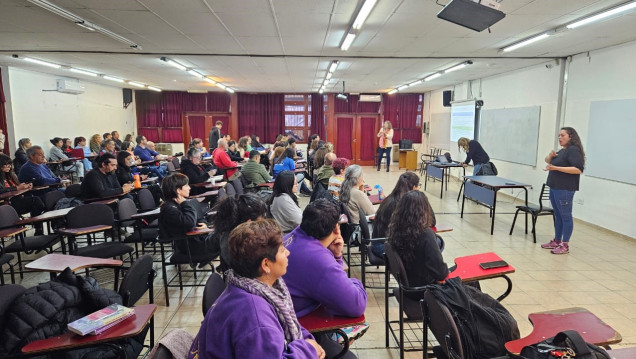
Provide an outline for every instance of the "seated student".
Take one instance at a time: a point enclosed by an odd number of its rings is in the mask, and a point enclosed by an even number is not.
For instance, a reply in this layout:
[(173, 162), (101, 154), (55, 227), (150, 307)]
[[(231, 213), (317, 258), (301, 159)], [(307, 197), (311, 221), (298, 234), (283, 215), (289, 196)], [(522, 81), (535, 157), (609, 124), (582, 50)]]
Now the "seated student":
[(287, 147), (292, 149), (292, 150), (294, 154), (294, 159), (298, 159), (302, 158), (302, 152), (298, 149), (296, 147), (296, 140), (293, 136), (289, 136), (286, 142), (287, 142)]
[[(426, 195), (420, 191), (408, 191), (401, 199), (397, 205), (395, 211), (391, 217), (389, 228), (388, 241), (402, 260), (410, 286), (423, 286), (444, 280), (449, 274), (448, 268), (443, 259), (435, 234), (431, 228), (434, 218)], [(415, 299), (421, 298), (421, 293), (411, 294), (405, 294)]]
[[(189, 183), (196, 184), (205, 182), (212, 176), (216, 175), (216, 169), (212, 169), (207, 172), (201, 165), (201, 153), (196, 147), (190, 147), (187, 152), (186, 156), (182, 157), (180, 166), (181, 168), (181, 173), (185, 174), (189, 179)], [(203, 193), (207, 190), (203, 187), (198, 187), (191, 191), (195, 194)]]
[(244, 158), (237, 149), (236, 146), (236, 142), (232, 140), (231, 140), (227, 142), (228, 148), (227, 153), (230, 158), (231, 161), (241, 162), (245, 159)]
[(116, 155), (116, 146), (114, 141), (110, 139), (108, 140), (104, 140), (102, 143), (102, 148), (99, 154), (101, 155), (106, 153), (114, 155)]
[(313, 163), (314, 164), (314, 168), (317, 169), (321, 167), (324, 163), (325, 155), (330, 152), (332, 152), (329, 148), (325, 142), (324, 144), (315, 151)]
[[(23, 165), (18, 175), (19, 182), (28, 182), (32, 183), (34, 187), (49, 186), (61, 184), (61, 179), (55, 176), (47, 166), (46, 164), (46, 160), (43, 149), (39, 146), (32, 146), (25, 151), (29, 161)], [(40, 190), (34, 191), (34, 195), (42, 197), (46, 193), (57, 188), (50, 187)]]
[[(136, 139), (137, 144), (138, 144), (133, 153), (140, 158), (142, 162), (152, 161), (156, 159), (160, 159), (161, 155), (147, 147), (148, 142), (145, 136), (139, 135)], [(142, 173), (157, 177), (161, 180), (167, 175), (167, 170), (165, 166), (157, 166), (155, 162), (154, 164), (149, 165), (145, 166), (141, 169)]]
[(112, 131), (111, 134), (111, 138), (115, 144), (115, 150), (117, 151), (121, 151), (123, 142), (122, 141), (120, 138), (118, 131)]
[[(69, 161), (69, 157), (62, 151), (62, 147), (64, 143), (62, 138), (56, 137), (50, 140), (50, 141), (53, 146), (50, 150), (49, 157), (51, 161)], [(74, 171), (81, 182), (84, 176), (84, 166), (82, 162), (72, 162), (71, 160), (70, 164), (66, 164), (62, 163), (58, 166), (64, 171)]]
[[(79, 136), (80, 137), (75, 137), (74, 142), (74, 148), (77, 149), (82, 149), (85, 157), (96, 155), (97, 154), (92, 153), (90, 149), (86, 144), (86, 138)], [(84, 158), (82, 161), (84, 167), (85, 173), (93, 169), (91, 161), (87, 158)]]
[(190, 195), (190, 187), (188, 183), (188, 177), (180, 173), (176, 173), (164, 178), (161, 186), (164, 202), (161, 206), (160, 213), (158, 220), (161, 235), (166, 237), (175, 239), (175, 252), (184, 255), (191, 254), (192, 264), (199, 263), (199, 267), (209, 264), (219, 254), (218, 243), (213, 240), (213, 234), (197, 236), (191, 236), (185, 237), (186, 233), (196, 229), (203, 229), (207, 227), (199, 202), (193, 199), (187, 199)]
[(130, 141), (123, 141), (122, 144), (122, 151), (125, 151), (129, 153), (134, 161), (134, 164), (130, 166), (135, 168), (142, 162), (141, 159), (134, 154), (134, 150), (135, 146), (134, 142)]
[(241, 168), (241, 172), (245, 178), (248, 184), (252, 184), (252, 185), (264, 183), (270, 181), (271, 177), (264, 165), (261, 164), (260, 161), (261, 156), (259, 150), (252, 150), (249, 154), (249, 159), (247, 163)]
[(235, 359), (266, 358), (324, 358), (324, 351), (309, 332), (301, 326), (293, 310), (290, 295), (281, 276), (286, 273), (288, 252), (282, 244), (280, 229), (272, 219), (243, 223), (231, 232), (230, 249), (233, 258), (232, 269), (227, 272), (227, 287), (206, 314), (199, 331), (189, 351), (188, 359), (210, 359), (214, 358)]
[(94, 134), (91, 138), (89, 142), (90, 151), (98, 155), (101, 150), (102, 137), (98, 134)]
[(212, 154), (214, 163), (217, 168), (225, 171), (225, 176), (228, 180), (232, 180), (235, 178), (234, 175), (238, 170), (237, 168), (238, 164), (231, 160), (227, 152), (228, 148), (228, 144), (226, 140), (222, 138), (218, 141), (217, 148), (215, 148)]
[[(127, 151), (119, 151), (116, 156), (117, 162), (117, 168), (115, 172), (119, 183), (122, 186), (127, 183), (134, 183), (133, 171), (132, 167), (133, 167), (135, 163), (132, 155)], [(139, 179), (143, 180), (147, 179), (147, 175), (141, 175)]]
[[(325, 199), (319, 199), (306, 206), (300, 226), (284, 237), (283, 242), (285, 246), (290, 252), (288, 270), (283, 277), (289, 289), (297, 316), (302, 317), (310, 313), (322, 305), (331, 313), (339, 316), (356, 317), (362, 315), (366, 308), (367, 294), (361, 282), (354, 278), (348, 278), (347, 273), (343, 270), (342, 253), (344, 243), (340, 231), (339, 221), (340, 213), (338, 206)], [(339, 352), (342, 347), (330, 339), (329, 335), (322, 335), (316, 339), (325, 349), (328, 358)], [(351, 358), (356, 357), (351, 353), (344, 357)]]
[(227, 196), (220, 198), (214, 207), (215, 214), (212, 221), (215, 229), (214, 239), (219, 243), (222, 266), (221, 267), (225, 269), (229, 268), (230, 259), (228, 240), (231, 230), (235, 228), (240, 224), (249, 221), (253, 221), (264, 218), (267, 212), (267, 206), (256, 194), (244, 194), (237, 197), (231, 196)]
[(61, 148), (64, 154), (65, 154), (68, 156), (70, 156), (71, 152), (73, 147), (72, 146), (71, 140), (68, 138), (62, 138), (63, 144)]
[[(382, 202), (377, 210), (373, 225), (373, 238), (387, 238), (388, 230), (392, 215), (395, 211), (398, 204), (403, 196), (410, 191), (419, 191), (420, 179), (414, 172), (406, 172), (401, 174), (393, 190)], [(382, 258), (384, 254), (384, 243), (374, 242), (372, 244), (372, 250), (374, 254)], [(432, 226), (435, 226), (435, 216), (431, 211), (432, 221)]]
[(108, 133), (104, 133), (102, 137), (103, 137), (103, 141), (110, 140), (112, 140), (112, 134), (107, 132)]
[(345, 170), (349, 165), (349, 160), (345, 158), (338, 158), (332, 162), (332, 167), (335, 173), (329, 178), (328, 187), (328, 192), (332, 195), (334, 199), (339, 199), (339, 192), (342, 184), (344, 180), (344, 174)]
[(376, 210), (366, 194), (362, 191), (364, 184), (362, 168), (358, 165), (350, 165), (345, 171), (345, 179), (340, 187), (339, 198), (340, 202), (346, 205), (349, 210), (350, 214), (349, 222), (355, 224), (360, 223), (359, 210), (362, 209), (363, 213), (368, 216), (376, 213)]
[(19, 140), (17, 150), (15, 151), (13, 163), (14, 167), (14, 171), (19, 174), (21, 168), (27, 161), (28, 163), (28, 158), (26, 154), (26, 150), (31, 146), (31, 142), (29, 138), (23, 138)]
[[(16, 175), (13, 170), (13, 164), (10, 157), (0, 152), (0, 194), (20, 190), (28, 190), (34, 186), (30, 183), (20, 183)], [(42, 200), (38, 196), (33, 196), (29, 191), (24, 194), (19, 196), (12, 196), (8, 203), (13, 207), (20, 216), (29, 212), (32, 218), (44, 212), (45, 206)], [(43, 226), (41, 222), (35, 224), (36, 231), (36, 235), (42, 234)]]
[(302, 212), (298, 204), (297, 198), (295, 194), (297, 191), (297, 183), (294, 173), (289, 171), (282, 171), (276, 178), (273, 188), (273, 192), (267, 202), (270, 207), (270, 212), (272, 216), (280, 225), (283, 233), (289, 233), (301, 223), (302, 216)]
[(274, 144), (274, 148), (269, 154), (269, 160), (270, 168), (273, 173), (273, 167), (278, 158), (280, 157), (285, 150), (287, 146), (280, 143), (276, 143)]
[[(282, 171), (288, 171), (295, 172), (296, 167), (294, 159), (294, 153), (292, 148), (286, 148), (281, 154), (278, 158), (274, 164), (273, 168), (273, 172), (274, 178)], [(306, 186), (304, 182), (305, 176), (303, 173), (297, 173), (295, 174), (297, 182), (301, 184), (300, 193), (306, 196), (311, 196), (311, 190)]]
[(251, 140), (249, 136), (244, 136), (240, 138), (239, 139), (236, 145), (236, 150), (239, 154), (241, 158), (246, 158), (248, 157), (251, 150), (250, 142)]
[(123, 193), (128, 194), (134, 187), (134, 185), (130, 183), (126, 183), (120, 186), (117, 176), (115, 172), (117, 168), (117, 159), (111, 154), (106, 153), (96, 158), (97, 169), (89, 172), (82, 183), (81, 188), (82, 198), (92, 199), (93, 198), (102, 198), (115, 196)]
[(199, 138), (195, 138), (192, 140), (191, 147), (192, 147), (196, 148), (201, 154), (202, 159), (203, 158), (207, 158), (211, 157), (210, 153), (208, 151), (204, 146), (203, 140)]
[(334, 170), (332, 166), (333, 162), (337, 157), (334, 153), (330, 152), (325, 155), (324, 162), (323, 166), (320, 167), (317, 172), (317, 181), (328, 188), (329, 180), (334, 174)]

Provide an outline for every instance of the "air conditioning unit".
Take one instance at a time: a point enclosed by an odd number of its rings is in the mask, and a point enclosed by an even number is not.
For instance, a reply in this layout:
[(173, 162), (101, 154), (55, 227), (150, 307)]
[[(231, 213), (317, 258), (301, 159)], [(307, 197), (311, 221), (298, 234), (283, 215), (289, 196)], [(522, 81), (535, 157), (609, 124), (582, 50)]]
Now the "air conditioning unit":
[(57, 91), (62, 93), (77, 94), (81, 94), (85, 92), (85, 86), (80, 82), (76, 81), (72, 81), (64, 79), (57, 79)]
[(379, 94), (361, 94), (359, 100), (359, 102), (381, 102), (381, 95)]

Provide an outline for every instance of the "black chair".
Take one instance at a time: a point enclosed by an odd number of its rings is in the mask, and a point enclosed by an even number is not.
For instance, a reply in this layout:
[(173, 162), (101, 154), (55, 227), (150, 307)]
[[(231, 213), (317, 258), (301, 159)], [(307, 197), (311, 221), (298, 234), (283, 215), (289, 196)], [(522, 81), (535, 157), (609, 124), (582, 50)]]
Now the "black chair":
[(69, 186), (68, 186), (65, 191), (64, 193), (66, 197), (81, 197), (82, 193), (81, 186), (80, 184), (73, 184)]
[[(407, 276), (401, 259), (388, 242), (385, 245), (385, 323), (386, 327), (385, 336), (385, 343), (387, 348), (389, 345), (389, 331), (398, 344), (400, 352), (400, 358), (403, 359), (405, 351), (418, 351), (422, 350), (426, 351), (426, 343), (424, 340), (420, 341), (415, 338), (415, 333), (421, 333), (422, 328), (417, 325), (423, 321), (422, 311), (418, 301), (406, 296), (405, 293), (418, 293), (423, 294), (427, 287), (426, 286), (416, 287), (410, 287)], [(389, 286), (390, 274), (394, 277), (398, 283), (398, 287), (393, 289), (393, 294), (398, 301), (398, 320), (391, 320), (389, 314), (389, 304), (390, 290)], [(405, 345), (405, 323), (416, 324), (414, 329), (410, 324), (408, 330), (414, 334), (409, 336), (406, 340), (409, 344), (408, 349)], [(393, 326), (398, 323), (398, 335), (396, 335)]]
[(373, 253), (372, 248), (372, 244), (376, 242), (383, 243), (387, 242), (387, 238), (372, 238), (368, 240), (363, 240), (361, 247), (361, 261), (364, 265), (361, 266), (361, 280), (365, 288), (369, 288), (380, 289), (385, 287), (383, 286), (367, 285), (367, 273), (380, 274), (385, 274), (385, 271), (376, 271), (370, 272), (366, 270), (366, 266), (375, 266), (378, 270), (380, 266), (384, 266), (385, 262), (383, 257), (379, 257)]
[[(428, 328), (432, 332), (439, 344), (439, 348), (447, 358), (465, 359), (460, 333), (448, 308), (437, 300), (430, 290), (424, 291), (424, 299), (420, 300), (420, 304), (423, 315), (423, 328), (424, 342), (427, 342)], [(424, 359), (428, 359), (428, 353), (425, 349)], [(436, 352), (438, 349), (434, 347), (433, 351)]]
[(179, 158), (175, 157), (173, 157), (171, 161), (175, 169), (175, 170), (180, 171), (180, 163)]
[[(141, 298), (146, 291), (148, 291), (150, 305), (154, 302), (153, 283), (156, 273), (153, 267), (153, 261), (151, 255), (143, 255), (136, 260), (127, 271), (123, 278), (118, 292), (122, 298), (124, 306), (131, 307), (135, 305), (137, 301)], [(149, 322), (150, 334), (150, 348), (154, 347), (154, 315)]]
[(10, 273), (11, 283), (15, 285), (15, 281), (13, 265), (9, 262), (14, 259), (14, 256), (10, 254), (6, 254), (5, 251), (4, 246), (0, 245), (0, 285), (4, 285), (5, 284), (4, 273), (4, 269), (1, 268), (6, 264), (8, 265)]
[[(232, 185), (234, 188), (237, 194), (241, 195), (244, 194), (244, 188), (241, 180), (239, 179), (234, 179), (234, 180), (228, 183), (228, 185)], [(243, 177), (245, 176), (241, 176), (239, 177)]]
[(347, 271), (349, 278), (350, 276), (351, 267), (353, 264), (351, 249), (352, 246), (359, 246), (359, 241), (358, 243), (356, 232), (360, 224), (350, 222), (352, 218), (351, 214), (347, 206), (341, 203), (340, 207), (341, 213), (347, 216), (349, 222), (340, 224), (341, 235), (345, 244), (347, 248), (346, 253), (346, 258), (342, 258), (346, 263), (348, 267)]
[[(536, 229), (535, 227), (538, 216), (551, 215), (554, 222), (554, 212), (552, 208), (543, 204), (543, 201), (549, 201), (550, 189), (546, 184), (543, 184), (541, 190), (539, 200), (539, 204), (537, 205), (532, 204), (516, 206), (517, 209), (512, 223), (509, 235), (512, 235), (517, 217), (520, 211), (528, 213), (532, 216), (532, 230), (533, 240), (536, 244)], [(526, 222), (525, 232), (527, 235), (527, 223), (527, 219)]]
[(221, 275), (217, 273), (213, 273), (208, 279), (206, 283), (203, 295), (202, 306), (202, 310), (204, 317), (210, 308), (216, 301), (226, 288), (226, 284)]
[(134, 232), (123, 238), (125, 243), (135, 243), (135, 252), (137, 259), (139, 256), (139, 251), (138, 244), (141, 243), (143, 252), (145, 252), (145, 244), (151, 243), (155, 243), (158, 236), (158, 228), (141, 225), (138, 221), (131, 219), (131, 216), (138, 213), (137, 208), (133, 200), (129, 198), (125, 198), (118, 201), (118, 232), (120, 235), (120, 239), (122, 234), (127, 234), (126, 227), (134, 227)]
[(219, 188), (217, 196), (217, 200), (221, 199), (222, 198), (227, 195), (226, 190), (223, 188)]
[(47, 211), (49, 211), (54, 210), (55, 206), (60, 199), (65, 197), (65, 193), (61, 191), (56, 190), (54, 191), (50, 191), (45, 194), (44, 199), (44, 203)]
[(22, 258), (20, 253), (31, 254), (43, 251), (47, 253), (51, 253), (55, 244), (62, 243), (62, 253), (67, 252), (59, 234), (49, 235), (37, 235), (27, 237), (22, 227), (15, 224), (21, 219), (13, 207), (8, 205), (0, 206), (0, 228), (16, 228), (15, 234), (7, 237), (14, 237), (15, 241), (7, 245), (5, 242), (5, 237), (1, 237), (1, 244), (4, 248), (6, 253), (16, 253), (18, 260), (18, 267), (21, 279), (23, 277)]
[(155, 201), (154, 197), (149, 189), (145, 188), (144, 188), (139, 191), (137, 197), (138, 195), (139, 208), (141, 212), (145, 212), (153, 210), (157, 208), (157, 205)]
[(168, 162), (166, 164), (166, 168), (169, 176), (171, 174), (177, 173), (177, 170), (175, 166), (172, 162)]

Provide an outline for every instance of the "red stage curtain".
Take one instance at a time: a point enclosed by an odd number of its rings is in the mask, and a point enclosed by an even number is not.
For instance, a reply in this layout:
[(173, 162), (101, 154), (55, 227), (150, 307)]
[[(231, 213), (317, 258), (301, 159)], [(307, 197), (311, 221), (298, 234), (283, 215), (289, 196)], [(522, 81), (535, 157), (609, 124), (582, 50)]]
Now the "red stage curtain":
[(400, 139), (409, 139), (417, 143), (421, 143), (421, 131), (417, 128), (416, 123), (418, 112), (419, 98), (420, 94), (399, 94), (398, 112), (400, 133)]
[(353, 158), (352, 148), (353, 130), (353, 117), (341, 117), (337, 119), (337, 136), (336, 141), (337, 153), (338, 157), (343, 157), (352, 160)]
[(188, 123), (190, 131), (191, 138), (198, 138), (202, 139), (206, 138), (205, 129), (205, 116), (202, 115), (198, 116), (194, 115), (190, 115), (188, 118)]
[(4, 147), (3, 153), (10, 155), (8, 144), (7, 122), (6, 117), (5, 102), (6, 102), (3, 88), (2, 83), (2, 79), (1, 68), (0, 70), (0, 128), (3, 132), (5, 136)]
[(148, 141), (159, 142), (159, 133), (158, 128), (138, 128), (139, 135), (145, 136)]
[(230, 108), (231, 96), (228, 92), (208, 92), (207, 95), (207, 112), (230, 112)]
[(139, 128), (144, 127), (156, 127), (161, 126), (162, 121), (161, 100), (161, 93), (157, 93), (152, 91), (135, 91), (136, 110), (138, 125)]
[(347, 100), (337, 98), (336, 96), (335, 101), (335, 105), (334, 107), (335, 113), (359, 113), (358, 109), (359, 95), (353, 95), (347, 94), (348, 97)]
[(264, 142), (273, 142), (276, 136), (284, 131), (284, 94), (243, 94), (239, 93), (237, 97), (239, 136), (249, 136), (256, 133)]
[(183, 143), (183, 135), (182, 128), (180, 127), (178, 128), (163, 128), (161, 132), (162, 132), (162, 137), (161, 141), (167, 143)]
[(378, 113), (380, 108), (381, 103), (379, 102), (358, 102), (358, 113)]
[(364, 117), (364, 116), (360, 118), (361, 124), (360, 122), (361, 132), (360, 137), (361, 141), (360, 148), (360, 160), (372, 160), (377, 149), (377, 139), (375, 131), (375, 125), (376, 117)]
[(324, 113), (324, 98), (322, 94), (311, 94), (311, 123), (310, 130), (311, 134), (318, 134), (322, 140), (326, 138), (325, 126)]
[(207, 94), (199, 93), (187, 93), (187, 99), (186, 108), (182, 111), (187, 111), (206, 112), (207, 108)]
[(184, 92), (162, 92), (161, 105), (164, 115), (163, 122), (163, 126), (168, 127), (182, 127), (182, 114), (188, 107), (188, 93)]

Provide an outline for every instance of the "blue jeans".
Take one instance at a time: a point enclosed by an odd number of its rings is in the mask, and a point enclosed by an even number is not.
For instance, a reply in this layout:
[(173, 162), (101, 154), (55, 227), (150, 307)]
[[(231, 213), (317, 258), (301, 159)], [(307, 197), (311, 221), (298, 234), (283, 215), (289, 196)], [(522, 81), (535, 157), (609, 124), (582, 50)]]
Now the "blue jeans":
[(390, 164), (391, 155), (392, 147), (384, 148), (378, 147), (377, 150), (377, 158), (378, 156), (377, 168), (380, 169), (381, 167), (381, 161), (384, 153), (386, 153), (387, 166), (387, 170), (389, 168)]
[(555, 240), (565, 242), (569, 242), (573, 229), (573, 221), (572, 212), (573, 198), (575, 191), (567, 190), (561, 190), (551, 189), (549, 198), (550, 198), (551, 205), (554, 211), (555, 225)]
[(479, 172), (480, 171), (483, 164), (474, 164), (474, 166), (473, 175), (477, 176)]

